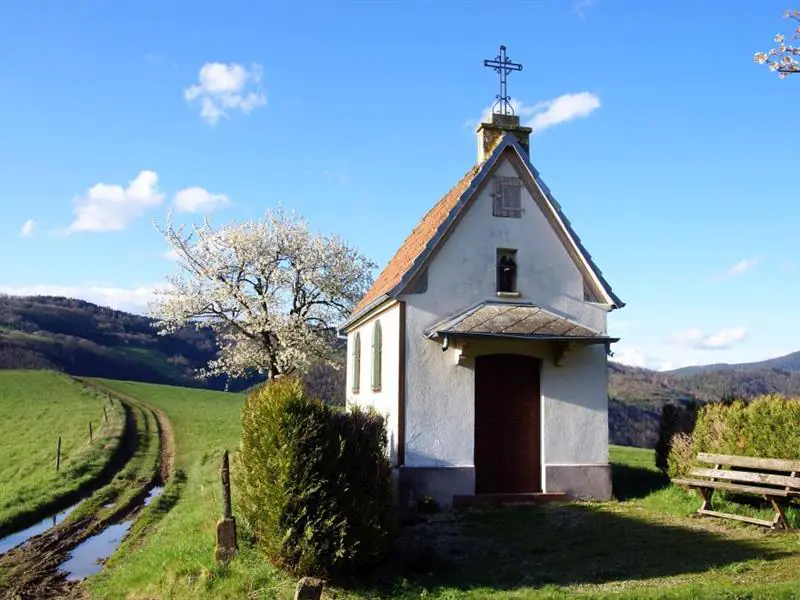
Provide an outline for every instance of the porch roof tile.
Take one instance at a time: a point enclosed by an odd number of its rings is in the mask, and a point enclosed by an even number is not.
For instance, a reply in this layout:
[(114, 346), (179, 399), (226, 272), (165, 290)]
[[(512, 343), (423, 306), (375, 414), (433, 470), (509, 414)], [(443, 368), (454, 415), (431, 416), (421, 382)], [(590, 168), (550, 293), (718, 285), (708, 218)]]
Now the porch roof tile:
[(530, 303), (484, 302), (473, 306), (458, 314), (437, 323), (425, 331), (425, 336), (429, 338), (448, 336), (477, 336), (519, 338), (547, 340), (578, 340), (602, 342), (612, 342), (616, 339), (548, 311)]

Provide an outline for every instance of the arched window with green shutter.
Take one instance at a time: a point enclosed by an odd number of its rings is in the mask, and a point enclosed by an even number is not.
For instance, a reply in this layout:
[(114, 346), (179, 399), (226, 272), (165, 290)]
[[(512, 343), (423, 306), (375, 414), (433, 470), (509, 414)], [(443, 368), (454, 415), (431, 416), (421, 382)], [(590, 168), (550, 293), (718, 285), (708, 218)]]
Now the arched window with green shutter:
[(352, 390), (353, 394), (358, 394), (360, 390), (360, 376), (361, 354), (360, 332), (356, 332), (353, 340), (352, 367)]
[(380, 321), (376, 321), (373, 329), (372, 346), (372, 392), (381, 391), (382, 354), (382, 333)]

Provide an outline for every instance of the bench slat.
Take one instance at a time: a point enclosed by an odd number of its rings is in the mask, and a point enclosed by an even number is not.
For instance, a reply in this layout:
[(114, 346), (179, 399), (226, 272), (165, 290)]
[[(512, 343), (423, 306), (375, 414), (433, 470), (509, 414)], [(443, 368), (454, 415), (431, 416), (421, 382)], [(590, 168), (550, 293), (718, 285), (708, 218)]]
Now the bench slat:
[(692, 477), (701, 477), (714, 478), (735, 481), (739, 481), (784, 487), (800, 490), (800, 477), (791, 477), (787, 476), (753, 472), (716, 469), (698, 468), (694, 468), (691, 472)]
[(785, 498), (792, 494), (792, 491), (772, 489), (764, 487), (748, 486), (730, 483), (701, 480), (683, 479), (672, 479), (673, 483), (684, 485), (691, 487), (701, 487), (718, 489), (751, 494)]
[(720, 512), (706, 509), (698, 510), (699, 514), (731, 519), (769, 527), (773, 527), (773, 522), (756, 518), (727, 513)]
[(788, 473), (795, 471), (800, 471), (800, 460), (789, 460), (769, 458), (763, 458), (728, 455), (705, 453), (700, 452), (697, 456), (698, 461), (706, 463), (767, 470), (784, 471)]

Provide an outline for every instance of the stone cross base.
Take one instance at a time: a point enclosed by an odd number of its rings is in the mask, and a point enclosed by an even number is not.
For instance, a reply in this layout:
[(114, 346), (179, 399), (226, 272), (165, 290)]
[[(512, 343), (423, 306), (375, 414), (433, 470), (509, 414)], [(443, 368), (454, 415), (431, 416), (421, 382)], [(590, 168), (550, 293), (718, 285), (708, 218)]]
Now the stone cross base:
[(235, 556), (237, 552), (237, 542), (235, 518), (221, 518), (217, 523), (215, 556), (216, 562), (227, 562)]
[(297, 600), (320, 600), (325, 581), (308, 577), (304, 577), (298, 582), (294, 599)]

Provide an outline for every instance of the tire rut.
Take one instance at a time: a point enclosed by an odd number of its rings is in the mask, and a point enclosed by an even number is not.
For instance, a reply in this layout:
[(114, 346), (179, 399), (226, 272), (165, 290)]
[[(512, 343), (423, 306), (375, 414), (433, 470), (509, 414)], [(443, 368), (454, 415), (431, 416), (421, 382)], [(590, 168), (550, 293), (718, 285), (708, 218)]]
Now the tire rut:
[[(81, 581), (68, 581), (58, 567), (69, 557), (70, 552), (85, 540), (101, 532), (111, 525), (125, 519), (135, 518), (143, 507), (143, 501), (152, 487), (171, 479), (173, 466), (173, 441), (171, 424), (164, 414), (131, 398), (124, 397), (98, 385), (84, 381), (85, 384), (115, 397), (126, 409), (126, 428), (123, 441), (125, 459), (110, 476), (109, 481), (129, 463), (137, 449), (141, 432), (147, 432), (146, 412), (153, 416), (156, 424), (159, 443), (157, 468), (148, 484), (126, 502), (100, 517), (97, 513), (77, 520), (68, 519), (43, 533), (30, 539), (21, 546), (0, 556), (0, 597), (17, 600), (60, 598), (75, 599), (85, 597)], [(105, 487), (100, 487), (88, 500), (103, 493)], [(4, 583), (9, 585), (3, 590)]]

